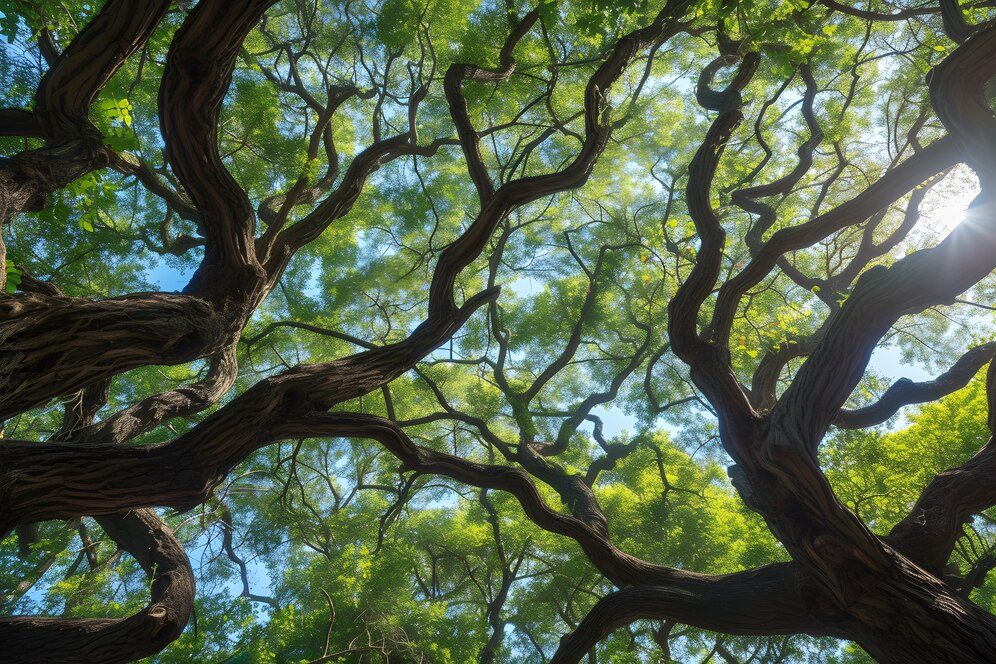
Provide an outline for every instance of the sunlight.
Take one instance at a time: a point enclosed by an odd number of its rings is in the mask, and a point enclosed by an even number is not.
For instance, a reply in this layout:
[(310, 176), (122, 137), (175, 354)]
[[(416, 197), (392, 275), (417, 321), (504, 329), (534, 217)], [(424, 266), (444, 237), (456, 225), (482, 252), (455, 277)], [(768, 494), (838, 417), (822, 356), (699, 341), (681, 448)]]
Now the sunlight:
[(946, 235), (963, 220), (965, 211), (980, 190), (978, 179), (974, 172), (965, 165), (957, 165), (926, 195), (920, 207), (921, 219), (918, 225), (921, 234), (942, 237)]

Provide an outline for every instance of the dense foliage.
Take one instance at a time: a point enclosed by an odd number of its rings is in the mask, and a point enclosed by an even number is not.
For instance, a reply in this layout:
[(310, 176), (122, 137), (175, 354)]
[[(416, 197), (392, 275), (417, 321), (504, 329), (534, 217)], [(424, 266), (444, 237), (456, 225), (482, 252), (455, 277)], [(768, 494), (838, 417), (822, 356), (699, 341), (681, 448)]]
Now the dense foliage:
[[(996, 498), (986, 367), (993, 354), (996, 158), (994, 3), (803, 0), (539, 0), (319, 0), (163, 2), (0, 1), (0, 151), (0, 424), (0, 598), (5, 616), (52, 616), (61, 619), (0, 618), (0, 637), (23, 661), (124, 660), (147, 656), (158, 662), (770, 662), (962, 661), (991, 661), (996, 631)], [(132, 622), (66, 620), (136, 616)]]

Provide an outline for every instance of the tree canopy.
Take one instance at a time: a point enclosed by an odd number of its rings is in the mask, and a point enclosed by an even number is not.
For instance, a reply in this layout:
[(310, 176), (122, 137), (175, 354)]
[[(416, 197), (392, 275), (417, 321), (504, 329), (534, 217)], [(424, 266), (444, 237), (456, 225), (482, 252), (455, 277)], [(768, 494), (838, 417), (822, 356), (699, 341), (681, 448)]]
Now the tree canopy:
[(989, 0), (301, 0), (0, 0), (0, 18), (0, 334), (0, 656), (16, 662), (554, 662), (996, 662), (996, 364), (996, 279), (996, 2)]

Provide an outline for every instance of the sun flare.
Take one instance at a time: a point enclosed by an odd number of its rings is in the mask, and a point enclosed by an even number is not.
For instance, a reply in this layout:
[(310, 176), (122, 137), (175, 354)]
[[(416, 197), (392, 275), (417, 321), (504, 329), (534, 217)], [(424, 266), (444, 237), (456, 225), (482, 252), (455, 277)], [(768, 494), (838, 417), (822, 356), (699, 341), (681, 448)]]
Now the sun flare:
[(967, 207), (978, 194), (980, 190), (978, 178), (971, 169), (963, 165), (958, 165), (951, 170), (925, 197), (920, 207), (922, 232), (944, 236), (956, 227), (964, 218)]

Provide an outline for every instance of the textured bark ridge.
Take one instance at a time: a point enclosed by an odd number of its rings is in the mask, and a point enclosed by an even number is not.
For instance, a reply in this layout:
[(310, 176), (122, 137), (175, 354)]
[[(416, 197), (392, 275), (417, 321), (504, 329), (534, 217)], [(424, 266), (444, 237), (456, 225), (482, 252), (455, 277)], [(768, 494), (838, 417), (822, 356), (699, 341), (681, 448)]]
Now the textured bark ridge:
[(0, 298), (0, 337), (4, 351), (0, 364), (0, 419), (5, 419), (56, 397), (66, 395), (130, 369), (151, 364), (177, 364), (195, 360), (207, 350), (219, 349), (226, 341), (226, 332), (211, 305), (199, 298), (173, 294), (147, 294), (93, 302), (62, 297), (32, 295)]
[[(329, 87), (327, 101), (304, 100), (323, 120), (309, 146), (312, 159), (325, 141), (329, 170), (313, 182), (303, 178), (255, 208), (218, 153), (219, 116), (243, 42), (275, 1), (200, 0), (172, 38), (158, 101), (167, 158), (183, 192), (167, 190), (147, 166), (109, 151), (87, 115), (94, 98), (126, 60), (144, 46), (173, 2), (110, 0), (55, 60), (37, 90), (34, 110), (0, 109), (0, 135), (42, 138), (45, 146), (0, 159), (0, 229), (20, 212), (43, 209), (50, 194), (92, 170), (114, 166), (171, 200), (172, 211), (198, 222), (203, 238), (185, 238), (183, 246), (203, 247), (203, 260), (182, 293), (138, 293), (99, 301), (67, 297), (57, 287), (24, 275), (17, 293), (0, 295), (0, 422), (61, 397), (68, 403), (62, 427), (46, 442), (0, 438), (0, 534), (44, 520), (92, 517), (151, 577), (151, 603), (132, 617), (116, 619), (0, 617), (0, 656), (24, 662), (124, 662), (156, 654), (180, 635), (193, 612), (194, 576), (181, 544), (152, 507), (189, 509), (206, 502), (231, 470), (256, 450), (281, 440), (329, 437), (374, 439), (407, 470), (443, 476), (482, 489), (482, 505), (494, 519), (485, 491), (507, 491), (539, 528), (574, 540), (602, 575), (620, 589), (604, 597), (561, 644), (554, 663), (579, 662), (602, 637), (638, 619), (660, 619), (736, 635), (812, 634), (852, 639), (880, 662), (996, 662), (996, 618), (977, 607), (945, 579), (944, 568), (967, 519), (995, 504), (996, 445), (990, 440), (974, 457), (936, 477), (888, 537), (878, 537), (837, 497), (818, 464), (818, 449), (830, 426), (861, 428), (884, 422), (903, 406), (939, 398), (963, 386), (988, 362), (990, 407), (996, 409), (995, 343), (980, 344), (931, 382), (898, 381), (872, 406), (844, 409), (876, 346), (901, 317), (949, 302), (996, 269), (996, 123), (986, 91), (996, 71), (996, 24), (969, 25), (955, 0), (886, 15), (824, 0), (823, 8), (874, 22), (936, 14), (957, 45), (928, 78), (932, 105), (946, 132), (848, 200), (799, 224), (781, 223), (771, 198), (789, 194), (813, 165), (814, 153), (827, 139), (813, 110), (818, 86), (808, 63), (798, 69), (805, 86), (801, 107), (809, 132), (794, 167), (772, 182), (741, 186), (730, 194), (731, 203), (753, 216), (748, 259), (724, 277), (725, 221), (715, 208), (714, 180), (732, 135), (744, 120), (745, 98), (765, 56), (719, 27), (694, 26), (694, 2), (669, 0), (647, 24), (612, 43), (585, 85), (574, 152), (550, 173), (498, 180), (486, 163), (464, 91), (465, 84), (500, 86), (516, 75), (515, 47), (533, 30), (547, 30), (540, 7), (512, 19), (495, 68), (459, 63), (449, 66), (440, 84), (455, 135), (419, 142), (417, 112), (435, 83), (428, 79), (409, 96), (407, 126), (392, 136), (376, 135), (341, 174), (327, 125), (347, 100), (371, 94), (349, 86)], [(688, 168), (684, 197), (699, 243), (693, 265), (668, 305), (667, 346), (655, 354), (650, 329), (630, 364), (613, 380), (610, 391), (583, 399), (552, 441), (537, 440), (539, 428), (527, 425), (513, 446), (482, 421), (450, 407), (438, 387), (429, 383), (449, 417), (479, 431), (503, 462), (483, 464), (416, 444), (394, 418), (336, 411), (351, 400), (386, 387), (448, 341), (478, 311), (485, 310), (504, 358), (509, 342), (497, 323), (495, 275), (509, 220), (523, 205), (584, 186), (616, 127), (609, 99), (625, 91), (628, 69), (683, 32), (714, 37), (719, 53), (698, 78), (695, 97), (713, 119)], [(435, 254), (423, 321), (402, 341), (380, 346), (339, 333), (365, 350), (333, 361), (292, 367), (261, 380), (167, 443), (127, 444), (173, 417), (196, 415), (220, 403), (238, 378), (236, 351), (243, 328), (282, 276), (294, 254), (351, 210), (372, 173), (391, 159), (433, 156), (445, 144), (461, 148), (479, 205), (462, 232)], [(652, 367), (669, 350), (686, 365), (697, 396), (653, 405), (658, 412), (693, 398), (716, 413), (722, 446), (735, 462), (730, 474), (744, 502), (763, 517), (792, 560), (726, 575), (710, 575), (649, 563), (619, 549), (592, 487), (599, 476), (636, 447), (606, 443), (594, 408), (611, 400), (630, 376), (646, 363), (648, 394)], [(746, 297), (776, 269), (826, 300), (830, 316), (812, 337), (785, 342), (762, 358), (748, 390), (731, 366), (731, 332)], [(902, 242), (916, 221), (922, 186), (961, 161), (975, 169), (983, 187), (965, 222), (938, 244), (884, 266), (867, 267)], [(207, 367), (197, 382), (140, 398), (115, 413), (103, 412), (112, 379), (137, 367), (186, 363), (205, 358)], [(519, 421), (530, 422), (532, 402), (582, 345), (584, 320), (596, 300), (605, 248), (592, 271), (582, 313), (564, 351), (526, 387), (512, 384), (498, 368), (496, 382)], [(836, 278), (818, 283), (790, 265), (785, 257), (866, 222), (869, 229), (851, 263)], [(585, 473), (573, 473), (561, 459), (584, 420), (605, 454)], [(909, 194), (907, 217), (885, 241), (873, 238), (879, 215)], [(481, 659), (493, 661), (505, 626), (499, 615), (511, 582), (506, 576), (488, 618), (494, 633)], [(222, 522), (226, 554), (239, 566), (246, 598), (275, 602), (249, 593), (246, 566), (232, 548), (232, 515), (226, 506)], [(468, 294), (460, 279), (483, 255), (489, 259), (486, 285)], [(293, 63), (290, 77), (269, 76), (284, 89), (303, 87)], [(566, 510), (547, 505), (539, 483), (554, 490)], [(290, 208), (306, 203), (313, 211), (291, 222)], [(802, 360), (791, 381), (782, 380), (788, 363)], [(309, 327), (293, 321), (273, 324), (249, 345), (279, 326)], [(0, 281), (6, 266), (0, 241)]]

